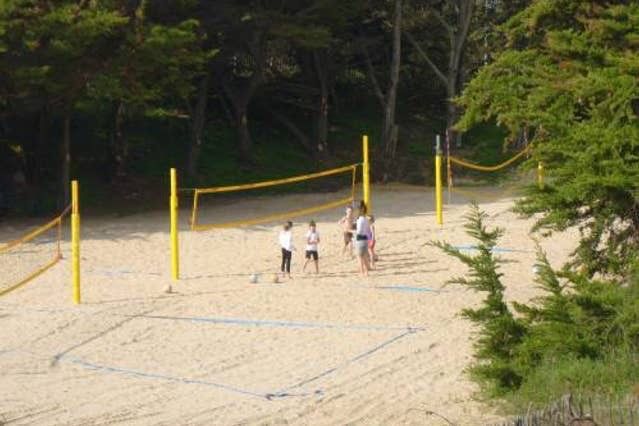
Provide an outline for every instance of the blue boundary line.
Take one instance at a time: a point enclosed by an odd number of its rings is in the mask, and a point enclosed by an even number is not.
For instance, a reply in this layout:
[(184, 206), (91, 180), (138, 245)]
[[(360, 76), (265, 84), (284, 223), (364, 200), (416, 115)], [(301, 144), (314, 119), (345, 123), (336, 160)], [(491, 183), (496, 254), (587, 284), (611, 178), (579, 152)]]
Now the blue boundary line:
[[(519, 252), (520, 253), (535, 253), (535, 250), (518, 249), (502, 248), (498, 247), (494, 247), (491, 251), (497, 253)], [(474, 245), (460, 245), (458, 246), (452, 246), (455, 248), (459, 250), (478, 250), (478, 247)]]
[[(271, 401), (273, 400), (294, 397), (303, 397), (315, 395), (324, 395), (323, 389), (317, 389), (311, 392), (292, 393), (291, 390), (297, 389), (314, 382), (334, 373), (368, 357), (399, 340), (417, 332), (419, 330), (410, 328), (402, 333), (384, 341), (372, 348), (338, 365), (325, 370), (318, 374), (275, 392), (269, 393), (261, 393), (232, 386), (226, 384), (196, 379), (185, 378), (158, 373), (154, 373), (118, 367), (109, 366), (93, 363), (71, 355), (64, 355), (57, 357), (58, 361), (77, 365), (83, 368), (106, 373), (120, 374), (148, 379), (153, 379), (192, 385), (200, 385), (220, 389), (228, 392), (266, 399)], [(12, 349), (7, 351), (0, 351), (0, 355), (6, 352), (12, 352)]]
[(157, 315), (131, 315), (131, 317), (152, 319), (182, 321), (186, 321), (198, 323), (206, 323), (232, 325), (263, 327), (305, 328), (328, 329), (359, 330), (388, 331), (412, 330), (419, 331), (426, 330), (418, 327), (413, 327), (362, 325), (348, 325), (302, 322), (270, 320), (258, 320), (235, 318), (196, 317), (163, 316)]
[(156, 373), (151, 373), (135, 370), (95, 364), (70, 355), (64, 355), (58, 358), (59, 361), (75, 364), (88, 369), (110, 373), (122, 374), (150, 379), (155, 379), (186, 384), (193, 384), (217, 388), (230, 392), (262, 398), (266, 398), (266, 394), (251, 391), (238, 388), (225, 384), (195, 379), (184, 378)]
[(401, 285), (398, 285), (394, 286), (379, 286), (375, 288), (386, 290), (390, 290), (410, 292), (427, 292), (440, 293), (441, 291), (442, 290), (421, 287), (405, 286)]
[[(417, 331), (413, 329), (408, 329), (403, 333), (395, 336), (356, 356), (334, 367), (328, 369), (314, 376), (296, 383), (281, 390), (273, 394), (269, 395), (269, 399), (289, 397), (294, 395), (290, 394), (290, 390), (296, 389), (318, 380), (365, 358), (371, 355), (389, 345), (409, 335), (416, 333)], [(318, 394), (324, 393), (320, 388), (313, 393)]]

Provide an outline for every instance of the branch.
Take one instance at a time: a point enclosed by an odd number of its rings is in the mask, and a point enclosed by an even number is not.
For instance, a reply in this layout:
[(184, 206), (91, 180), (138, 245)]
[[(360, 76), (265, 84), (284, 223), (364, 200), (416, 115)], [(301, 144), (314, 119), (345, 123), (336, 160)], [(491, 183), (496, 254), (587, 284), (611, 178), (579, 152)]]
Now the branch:
[(461, 52), (463, 46), (466, 41), (469, 30), (472, 17), (473, 7), (473, 0), (465, 0), (465, 1), (462, 7), (461, 16), (461, 20), (460, 27), (461, 25), (461, 30), (458, 35), (456, 42), (456, 51)]
[(448, 81), (446, 76), (444, 74), (430, 59), (425, 51), (421, 47), (410, 33), (406, 31), (404, 31), (405, 36), (411, 43), (415, 48), (420, 55), (427, 63), (435, 73), (439, 79), (443, 81), (444, 84), (447, 84)]
[(312, 144), (310, 140), (304, 133), (294, 122), (284, 115), (278, 112), (271, 109), (269, 111), (273, 118), (278, 121), (296, 137), (305, 150), (306, 150), (310, 153), (313, 153), (313, 149)]
[(365, 62), (370, 79), (373, 86), (374, 91), (380, 102), (383, 108), (385, 105), (385, 97), (377, 80), (371, 60), (366, 48), (362, 43), (361, 47), (365, 57)]
[(431, 10), (431, 12), (437, 19), (445, 28), (449, 34), (449, 38), (453, 39), (454, 37), (455, 30), (453, 26), (448, 23), (443, 17), (441, 14), (434, 10)]

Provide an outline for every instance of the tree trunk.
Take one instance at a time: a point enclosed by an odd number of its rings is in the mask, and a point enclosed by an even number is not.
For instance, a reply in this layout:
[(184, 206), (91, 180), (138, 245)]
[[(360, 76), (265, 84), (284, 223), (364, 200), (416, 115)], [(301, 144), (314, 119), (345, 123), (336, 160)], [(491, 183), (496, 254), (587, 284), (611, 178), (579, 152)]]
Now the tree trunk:
[(460, 77), (461, 64), (464, 48), (467, 38), (473, 12), (474, 0), (460, 0), (460, 4), (458, 8), (456, 23), (454, 30), (450, 33), (450, 45), (449, 62), (447, 76), (447, 94), (448, 98), (447, 117), (447, 131), (452, 141), (455, 141), (455, 146), (460, 147), (462, 142), (462, 137), (460, 133), (453, 130), (452, 126), (456, 123), (459, 114), (458, 109), (452, 100), (457, 96), (458, 84)]
[(326, 64), (325, 51), (321, 55), (318, 51), (313, 52), (313, 57), (320, 90), (319, 106), (318, 111), (316, 114), (316, 147), (320, 156), (326, 156), (328, 153), (328, 102), (329, 94), (328, 73), (326, 69)]
[(301, 145), (306, 151), (312, 155), (314, 154), (314, 151), (311, 140), (294, 122), (284, 115), (279, 113), (275, 111), (270, 111), (271, 115), (285, 127), (297, 138)]
[(453, 129), (458, 117), (458, 111), (457, 107), (452, 100), (453, 100), (456, 95), (456, 84), (453, 82), (449, 82), (447, 86), (447, 109), (446, 113), (447, 127), (447, 134), (450, 139), (450, 143), (454, 142), (456, 147), (459, 147), (461, 144), (461, 134)]
[(208, 96), (209, 76), (208, 74), (199, 82), (197, 102), (191, 118), (191, 141), (188, 160), (187, 171), (190, 178), (195, 179), (197, 175), (197, 173), (202, 144), (202, 138), (205, 120), (207, 102)]
[(385, 154), (385, 176), (388, 176), (394, 164), (397, 142), (398, 129), (395, 123), (397, 94), (401, 61), (402, 9), (402, 0), (395, 0), (395, 6), (393, 30), (393, 53), (390, 72), (390, 80), (385, 103), (384, 113), (383, 136), (383, 143)]
[(237, 137), (240, 156), (243, 161), (250, 161), (252, 157), (252, 149), (253, 145), (248, 125), (248, 120), (246, 106), (242, 108), (238, 108), (235, 112)]
[(50, 126), (48, 109), (46, 105), (42, 107), (39, 113), (38, 124), (38, 136), (35, 143), (32, 148), (31, 157), (27, 162), (29, 169), (27, 180), (28, 180), (30, 186), (36, 189), (40, 187), (41, 181), (41, 177), (42, 151), (48, 142), (49, 124)]
[(63, 135), (62, 142), (60, 146), (60, 152), (62, 160), (60, 179), (60, 187), (59, 210), (64, 208), (70, 203), (70, 165), (71, 161), (70, 144), (71, 135), (70, 134), (71, 112), (70, 108), (68, 108), (64, 115), (63, 124)]
[(126, 107), (123, 101), (119, 101), (115, 107), (114, 122), (113, 147), (113, 157), (115, 162), (114, 173), (116, 177), (125, 176), (128, 159), (128, 144), (124, 130), (124, 126), (126, 110)]

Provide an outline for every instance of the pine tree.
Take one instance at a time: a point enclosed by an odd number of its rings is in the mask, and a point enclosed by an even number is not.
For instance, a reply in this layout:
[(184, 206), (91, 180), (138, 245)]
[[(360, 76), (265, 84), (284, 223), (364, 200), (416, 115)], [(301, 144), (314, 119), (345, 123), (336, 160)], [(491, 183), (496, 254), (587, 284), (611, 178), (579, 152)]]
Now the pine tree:
[(464, 226), (468, 235), (477, 241), (477, 255), (472, 256), (462, 252), (447, 242), (434, 242), (433, 245), (441, 249), (446, 253), (458, 259), (469, 268), (468, 278), (458, 277), (449, 280), (448, 284), (458, 284), (486, 294), (481, 307), (477, 309), (467, 308), (462, 311), (462, 316), (479, 325), (478, 338), (475, 344), (475, 358), (479, 361), (470, 368), (471, 373), (481, 382), (499, 393), (518, 387), (521, 383), (522, 377), (517, 370), (514, 363), (516, 349), (528, 332), (525, 323), (514, 317), (504, 298), (504, 286), (501, 280), (503, 275), (498, 268), (504, 261), (494, 256), (493, 251), (503, 233), (503, 229), (488, 230), (485, 221), (487, 216), (475, 203), (465, 217), (466, 222)]
[(592, 276), (598, 272), (628, 276), (631, 272), (631, 263), (639, 248), (639, 52), (639, 4), (620, 1), (538, 0), (503, 26), (504, 34), (509, 41), (508, 48), (478, 73), (458, 101), (467, 109), (458, 127), (467, 129), (480, 122), (494, 120), (508, 129), (513, 140), (519, 132), (526, 130), (532, 137), (534, 156), (529, 163), (544, 162), (550, 180), (543, 191), (531, 187), (517, 209), (525, 214), (543, 213), (536, 229), (561, 230), (577, 225), (583, 236), (572, 263)]

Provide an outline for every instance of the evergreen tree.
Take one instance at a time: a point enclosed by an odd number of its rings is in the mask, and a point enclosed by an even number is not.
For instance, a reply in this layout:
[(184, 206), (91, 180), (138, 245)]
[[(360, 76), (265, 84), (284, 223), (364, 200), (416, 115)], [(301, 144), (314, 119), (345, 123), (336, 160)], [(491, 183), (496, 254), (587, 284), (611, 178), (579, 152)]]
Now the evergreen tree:
[(477, 241), (477, 253), (476, 257), (465, 253), (446, 242), (434, 242), (433, 245), (441, 249), (446, 253), (458, 259), (469, 268), (468, 278), (458, 277), (449, 280), (447, 284), (458, 284), (486, 294), (481, 307), (476, 309), (466, 307), (461, 314), (479, 326), (478, 338), (475, 344), (475, 357), (478, 362), (469, 369), (481, 384), (486, 384), (499, 393), (516, 388), (521, 384), (523, 377), (516, 368), (515, 359), (515, 352), (528, 332), (524, 322), (514, 317), (504, 298), (504, 286), (501, 280), (503, 275), (498, 268), (504, 261), (494, 257), (493, 252), (498, 240), (503, 234), (503, 230), (499, 228), (489, 230), (485, 224), (487, 216), (475, 203), (465, 217), (466, 222), (464, 226), (468, 235)]
[(530, 189), (517, 208), (525, 214), (543, 213), (536, 227), (549, 230), (560, 230), (579, 225), (583, 236), (574, 257), (574, 264), (592, 276), (597, 272), (628, 275), (639, 247), (639, 73), (639, 4), (622, 1), (538, 0), (503, 26), (509, 47), (478, 73), (459, 100), (466, 110), (458, 128), (467, 129), (480, 122), (494, 120), (509, 130), (512, 141), (522, 131), (530, 133), (535, 148), (532, 162), (543, 161), (550, 179), (544, 190)]

